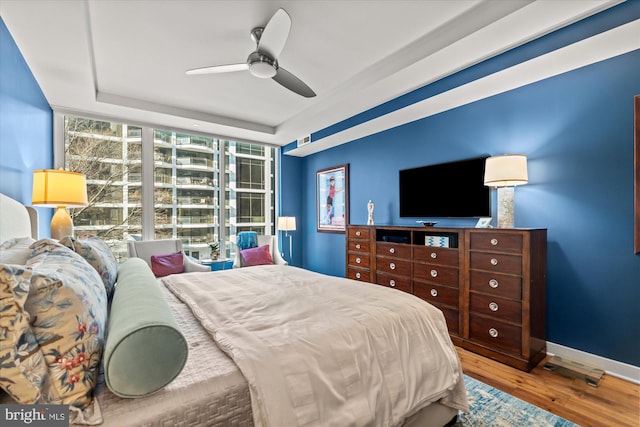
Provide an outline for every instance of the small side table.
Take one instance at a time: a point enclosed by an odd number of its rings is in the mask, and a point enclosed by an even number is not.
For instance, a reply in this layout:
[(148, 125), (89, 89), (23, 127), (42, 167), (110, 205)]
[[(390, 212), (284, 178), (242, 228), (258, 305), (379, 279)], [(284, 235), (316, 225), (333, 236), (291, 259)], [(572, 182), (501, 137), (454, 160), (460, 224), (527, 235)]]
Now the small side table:
[(228, 258), (221, 258), (216, 260), (208, 259), (204, 259), (200, 260), (201, 264), (206, 265), (210, 267), (212, 271), (224, 270), (232, 266), (232, 259)]

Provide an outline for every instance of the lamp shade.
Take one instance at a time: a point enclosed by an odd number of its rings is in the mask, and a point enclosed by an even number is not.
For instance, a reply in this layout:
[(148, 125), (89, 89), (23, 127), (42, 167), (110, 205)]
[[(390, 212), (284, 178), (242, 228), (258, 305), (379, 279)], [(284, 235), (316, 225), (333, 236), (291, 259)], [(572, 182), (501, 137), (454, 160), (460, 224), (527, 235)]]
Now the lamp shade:
[(527, 163), (527, 159), (525, 155), (515, 154), (506, 154), (504, 155), (490, 157), (486, 159), (485, 170), (484, 185), (492, 187), (505, 187), (521, 185), (528, 183)]
[(86, 181), (85, 177), (82, 173), (60, 170), (34, 170), (33, 180), (32, 204), (49, 207), (66, 206), (71, 207), (86, 206), (88, 201), (87, 196)]
[(282, 231), (295, 231), (296, 229), (296, 221), (295, 217), (278, 217), (278, 229)]

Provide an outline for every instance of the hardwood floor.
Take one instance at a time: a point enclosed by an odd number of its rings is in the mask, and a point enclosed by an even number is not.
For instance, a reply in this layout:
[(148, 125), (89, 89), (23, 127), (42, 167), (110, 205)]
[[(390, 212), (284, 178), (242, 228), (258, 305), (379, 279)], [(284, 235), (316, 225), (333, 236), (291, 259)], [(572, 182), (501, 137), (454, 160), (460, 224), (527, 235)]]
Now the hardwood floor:
[(640, 386), (605, 374), (597, 387), (590, 386), (580, 379), (567, 378), (559, 374), (546, 371), (542, 367), (547, 359), (543, 360), (538, 366), (528, 373), (519, 370), (476, 354), (464, 349), (457, 347), (464, 373), (476, 379), (564, 418), (584, 427), (596, 426), (611, 427), (640, 427)]

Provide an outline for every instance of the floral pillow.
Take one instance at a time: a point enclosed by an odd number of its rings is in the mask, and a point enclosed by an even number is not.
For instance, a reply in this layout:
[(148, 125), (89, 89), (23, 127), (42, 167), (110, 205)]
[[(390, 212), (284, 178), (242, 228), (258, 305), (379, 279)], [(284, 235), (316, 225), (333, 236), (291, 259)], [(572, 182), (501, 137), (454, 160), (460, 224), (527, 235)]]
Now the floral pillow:
[(59, 241), (61, 244), (73, 250), (84, 258), (90, 265), (94, 267), (100, 276), (104, 284), (108, 297), (111, 298), (117, 277), (118, 267), (117, 261), (108, 245), (98, 237), (92, 234), (85, 233), (81, 235), (77, 239), (71, 236), (68, 236)]
[(40, 400), (47, 375), (47, 367), (45, 360), (35, 336), (29, 325), (30, 316), (24, 309), (32, 276), (31, 268), (14, 265), (0, 264), (0, 387), (18, 403), (27, 404), (34, 404)]
[(84, 258), (68, 248), (52, 240), (44, 239), (32, 244), (34, 251), (26, 265), (32, 268), (31, 288), (24, 307), (32, 319), (31, 329), (35, 335), (48, 368), (48, 386), (39, 403), (69, 404), (82, 410), (92, 404), (93, 392), (97, 380), (104, 343), (107, 314), (107, 297), (103, 282), (96, 271)]
[(15, 238), (7, 240), (0, 245), (0, 263), (7, 264), (24, 265), (29, 257), (31, 253), (30, 245), (35, 242), (35, 239), (28, 237), (23, 237), (21, 238)]
[(270, 253), (270, 245), (264, 245), (259, 247), (242, 250), (240, 253), (242, 260), (244, 266), (252, 266), (273, 264), (273, 260)]

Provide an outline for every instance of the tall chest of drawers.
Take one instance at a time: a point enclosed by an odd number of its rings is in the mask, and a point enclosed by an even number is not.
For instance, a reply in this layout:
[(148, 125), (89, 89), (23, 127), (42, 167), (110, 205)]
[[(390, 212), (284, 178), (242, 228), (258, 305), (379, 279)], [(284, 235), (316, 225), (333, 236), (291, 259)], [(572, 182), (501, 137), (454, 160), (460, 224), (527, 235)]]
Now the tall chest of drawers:
[(347, 277), (390, 287), (413, 294), (439, 308), (444, 314), (453, 342), (460, 346), (528, 372), (546, 356), (546, 229), (501, 229), (401, 227), (393, 226), (362, 226), (348, 225), (347, 230)]

